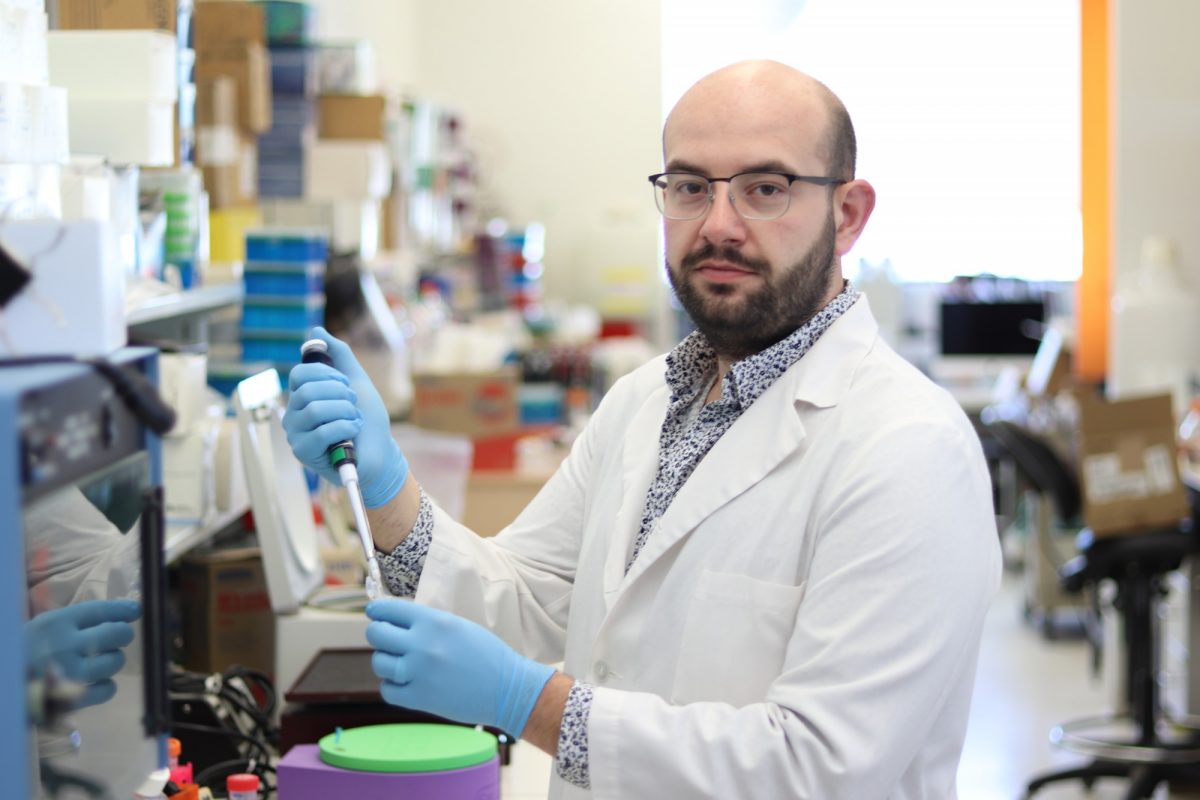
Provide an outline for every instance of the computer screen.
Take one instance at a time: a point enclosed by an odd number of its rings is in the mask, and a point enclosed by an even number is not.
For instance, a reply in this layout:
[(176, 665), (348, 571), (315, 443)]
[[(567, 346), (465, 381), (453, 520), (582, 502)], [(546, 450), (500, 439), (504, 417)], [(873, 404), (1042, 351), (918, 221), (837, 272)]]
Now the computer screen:
[(1045, 319), (1045, 304), (1041, 301), (969, 302), (943, 300), (940, 307), (940, 351), (942, 355), (1033, 355), (1037, 351), (1041, 326)]

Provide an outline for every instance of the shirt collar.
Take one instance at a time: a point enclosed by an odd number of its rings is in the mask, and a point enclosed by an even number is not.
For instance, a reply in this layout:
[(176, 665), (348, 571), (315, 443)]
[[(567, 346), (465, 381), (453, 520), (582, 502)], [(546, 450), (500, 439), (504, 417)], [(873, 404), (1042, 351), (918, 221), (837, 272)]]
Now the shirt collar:
[[(835, 320), (853, 305), (861, 293), (847, 280), (842, 291), (821, 310), (787, 337), (768, 348), (738, 361), (732, 365), (722, 390), (722, 400), (742, 409), (748, 407), (777, 379), (806, 353)], [(691, 399), (710, 385), (716, 369), (716, 353), (700, 331), (693, 331), (668, 354), (665, 379), (671, 392), (671, 403)]]

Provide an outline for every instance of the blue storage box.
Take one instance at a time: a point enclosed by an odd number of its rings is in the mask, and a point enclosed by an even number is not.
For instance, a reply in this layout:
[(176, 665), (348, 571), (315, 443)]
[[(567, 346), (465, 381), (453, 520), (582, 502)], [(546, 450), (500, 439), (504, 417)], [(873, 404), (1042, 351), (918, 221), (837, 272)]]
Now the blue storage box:
[(319, 294), (273, 296), (247, 293), (244, 299), (241, 327), (245, 332), (282, 332), (307, 331), (314, 326), (324, 324), (325, 297)]
[(276, 263), (247, 261), (244, 266), (243, 277), (245, 298), (244, 303), (250, 301), (251, 296), (258, 295), (273, 297), (301, 297), (311, 294), (324, 294), (325, 262), (292, 262)]
[(266, 361), (271, 363), (282, 372), (301, 362), (301, 346), (307, 339), (307, 331), (300, 332), (244, 332), (241, 337), (243, 361)]
[[(252, 231), (246, 233), (246, 261), (275, 263), (284, 262), (325, 262), (328, 256), (328, 235), (321, 230), (302, 228), (281, 228)], [(248, 270), (251, 264), (246, 264)]]
[(316, 104), (313, 98), (304, 96), (282, 95), (275, 95), (272, 100), (272, 129), (283, 127), (300, 128), (312, 126), (316, 119)]
[(273, 97), (273, 105), (286, 96), (304, 96), (313, 94), (315, 83), (315, 48), (305, 46), (289, 47), (272, 46), (270, 50), (271, 82)]

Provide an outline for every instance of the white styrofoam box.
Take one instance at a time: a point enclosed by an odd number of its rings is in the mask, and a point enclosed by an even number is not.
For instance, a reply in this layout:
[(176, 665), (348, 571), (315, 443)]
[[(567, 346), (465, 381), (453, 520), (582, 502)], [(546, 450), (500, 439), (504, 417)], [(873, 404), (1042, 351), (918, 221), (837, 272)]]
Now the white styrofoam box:
[(336, 252), (355, 251), (368, 261), (378, 254), (381, 220), (380, 200), (308, 200), (264, 199), (259, 202), (262, 209), (264, 223), (275, 226), (290, 227), (321, 228), (329, 234), (331, 248)]
[(0, 164), (0, 219), (14, 220), (59, 219), (62, 215), (62, 204), (59, 186), (59, 166), (52, 164), (27, 164)]
[(63, 355), (93, 356), (106, 355), (125, 345), (127, 341), (124, 307), (124, 274), (118, 261), (115, 236), (109, 224), (88, 220), (66, 222), (50, 221), (0, 222), (0, 244), (32, 273), (33, 281), (5, 307), (2, 318), (7, 336), (0, 338), (0, 353), (10, 356)]
[(46, 0), (1, 0), (0, 4), (17, 9), (22, 9), (46, 13)]
[(100, 155), (117, 164), (135, 164), (143, 166), (171, 166), (174, 162), (174, 104), (134, 99), (100, 99), (78, 96), (72, 91), (69, 95), (69, 133), (72, 151), (76, 153)]
[(16, 7), (8, 3), (0, 2), (0, 80), (37, 85), (44, 85), (47, 81), (47, 20), (44, 10)]
[(111, 177), (109, 184), (111, 189), (110, 202), (111, 221), (117, 237), (119, 257), (125, 273), (131, 275), (136, 273), (138, 264), (138, 245), (141, 229), (139, 201), (139, 167), (130, 165), (109, 167)]
[(162, 399), (177, 412), (175, 425), (166, 436), (179, 437), (187, 435), (196, 430), (205, 419), (207, 407), (206, 377), (207, 357), (204, 353), (163, 353), (159, 360), (160, 367), (159, 388)]
[(196, 128), (195, 162), (201, 166), (224, 166), (237, 163), (241, 155), (241, 142), (237, 131), (232, 125), (204, 126)]
[(2, 82), (0, 86), (0, 163), (21, 163), (30, 162), (33, 148), (33, 129), (28, 96), (23, 85), (13, 82)]
[(216, 507), (219, 512), (228, 512), (249, 506), (249, 497), (241, 453), (240, 440), (236, 420), (232, 418), (225, 418), (220, 421), (214, 462)]
[(55, 31), (48, 33), (49, 74), (51, 83), (68, 88), (73, 103), (77, 97), (93, 100), (122, 98), (173, 104), (178, 98), (176, 43), (172, 34), (157, 31), (87, 30)]
[(36, 163), (65, 163), (69, 157), (68, 100), (67, 91), (64, 87), (50, 86), (25, 86), (32, 130), (31, 160)]
[(62, 207), (63, 219), (70, 220), (89, 219), (104, 222), (111, 221), (111, 170), (105, 165), (84, 166), (69, 164), (62, 169), (61, 183)]
[(163, 496), (166, 516), (169, 522), (193, 524), (199, 523), (208, 516), (215, 504), (215, 478), (213, 464), (217, 444), (218, 428), (216, 423), (206, 420), (186, 435), (162, 437)]
[(388, 152), (383, 141), (317, 140), (306, 144), (304, 164), (305, 174), (304, 187), (306, 199), (323, 200), (352, 199), (381, 199), (387, 195), (391, 182), (391, 167)]
[(321, 94), (371, 94), (379, 90), (376, 75), (374, 53), (370, 42), (365, 40), (342, 42), (323, 42), (318, 45), (316, 57), (317, 71), (317, 92)]

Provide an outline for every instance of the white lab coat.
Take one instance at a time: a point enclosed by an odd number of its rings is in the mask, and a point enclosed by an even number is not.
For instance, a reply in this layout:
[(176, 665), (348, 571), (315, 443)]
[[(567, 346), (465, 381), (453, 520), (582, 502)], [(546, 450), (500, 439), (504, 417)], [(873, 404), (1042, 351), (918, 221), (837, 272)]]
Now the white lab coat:
[(1000, 560), (988, 474), (974, 429), (949, 395), (922, 376), (884, 343), (863, 297), (739, 418), (700, 463), (651, 533), (628, 574), (624, 570), (656, 469), (659, 435), (669, 399), (662, 356), (624, 378), (609, 392), (562, 466), (514, 523), (493, 539), (479, 538), (440, 511), (416, 599), (482, 622), (528, 656), (550, 663), (565, 658), (564, 672), (597, 685), (589, 723), (590, 793), (552, 776), (552, 798), (780, 798), (925, 800), (956, 797), (955, 776), (966, 726), (984, 613), (1000, 582)]

